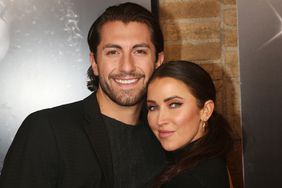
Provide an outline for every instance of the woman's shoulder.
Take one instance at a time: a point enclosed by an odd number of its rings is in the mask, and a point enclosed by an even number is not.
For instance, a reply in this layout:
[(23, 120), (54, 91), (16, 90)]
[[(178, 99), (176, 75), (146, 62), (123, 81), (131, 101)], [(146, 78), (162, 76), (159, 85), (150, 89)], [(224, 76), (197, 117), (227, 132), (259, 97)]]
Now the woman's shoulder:
[(228, 173), (225, 160), (220, 158), (212, 158), (201, 161), (195, 168), (188, 170), (187, 170), (181, 173), (175, 177), (168, 183), (163, 187), (167, 188), (171, 187), (178, 188), (184, 187), (203, 188), (224, 188), (229, 187)]
[(193, 176), (197, 178), (201, 183), (204, 187), (217, 188), (224, 188), (229, 187), (229, 180), (226, 162), (223, 158), (217, 157), (213, 158), (211, 158), (201, 161), (198, 166), (194, 169), (192, 171)]
[(227, 173), (226, 163), (225, 159), (224, 159), (220, 157), (212, 157), (214, 158), (209, 158), (201, 161), (194, 169), (195, 173), (211, 174), (211, 175), (215, 173), (217, 174), (220, 173)]

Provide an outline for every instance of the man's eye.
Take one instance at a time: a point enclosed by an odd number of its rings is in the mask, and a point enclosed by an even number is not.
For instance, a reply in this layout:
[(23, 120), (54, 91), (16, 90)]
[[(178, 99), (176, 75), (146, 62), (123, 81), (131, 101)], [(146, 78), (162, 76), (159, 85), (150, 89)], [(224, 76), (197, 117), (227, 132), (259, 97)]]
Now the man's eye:
[(107, 55), (117, 55), (118, 53), (118, 51), (116, 50), (109, 50), (111, 51), (107, 51), (106, 54)]
[(181, 106), (182, 104), (183, 103), (178, 103), (174, 102), (176, 103), (171, 103), (169, 104), (170, 108), (177, 108)]
[(142, 49), (139, 49), (134, 52), (137, 54), (146, 55), (147, 53), (147, 51)]

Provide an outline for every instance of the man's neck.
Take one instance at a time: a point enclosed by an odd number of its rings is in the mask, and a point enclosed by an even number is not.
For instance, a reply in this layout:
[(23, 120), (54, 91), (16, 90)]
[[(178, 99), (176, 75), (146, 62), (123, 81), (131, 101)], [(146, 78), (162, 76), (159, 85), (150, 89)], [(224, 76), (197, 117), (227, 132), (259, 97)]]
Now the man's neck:
[(132, 125), (136, 125), (138, 123), (141, 110), (142, 106), (142, 105), (141, 101), (140, 103), (133, 106), (123, 106), (119, 105), (111, 100), (109, 97), (102, 92), (97, 91), (96, 95), (99, 105), (101, 113), (107, 116), (122, 122), (126, 124)]

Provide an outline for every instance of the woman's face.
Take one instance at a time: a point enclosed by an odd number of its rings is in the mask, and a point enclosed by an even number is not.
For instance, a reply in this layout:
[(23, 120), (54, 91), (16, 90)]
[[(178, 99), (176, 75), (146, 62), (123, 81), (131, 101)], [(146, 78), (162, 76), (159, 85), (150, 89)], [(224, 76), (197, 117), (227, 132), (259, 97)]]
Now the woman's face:
[(147, 99), (148, 115), (148, 121), (151, 128), (153, 132), (157, 138), (160, 142), (163, 148), (168, 151), (173, 151), (180, 148), (193, 141), (203, 136), (204, 132), (202, 117), (202, 111), (204, 110), (198, 108), (196, 98), (192, 94), (186, 85), (182, 82), (178, 80), (167, 77), (162, 78), (158, 78), (150, 83), (148, 89)]

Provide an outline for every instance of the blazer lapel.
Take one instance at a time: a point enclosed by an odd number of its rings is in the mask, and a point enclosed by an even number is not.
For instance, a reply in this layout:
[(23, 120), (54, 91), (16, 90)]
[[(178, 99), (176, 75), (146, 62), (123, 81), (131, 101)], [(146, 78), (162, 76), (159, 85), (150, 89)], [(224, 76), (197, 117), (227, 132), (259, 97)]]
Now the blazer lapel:
[(96, 92), (93, 92), (92, 94), (83, 101), (84, 105), (84, 111), (86, 119), (86, 121), (84, 124), (84, 128), (87, 134), (96, 154), (105, 179), (105, 183), (108, 188), (113, 187), (113, 170), (112, 159), (111, 155), (110, 144), (105, 124), (104, 123), (96, 97)]

